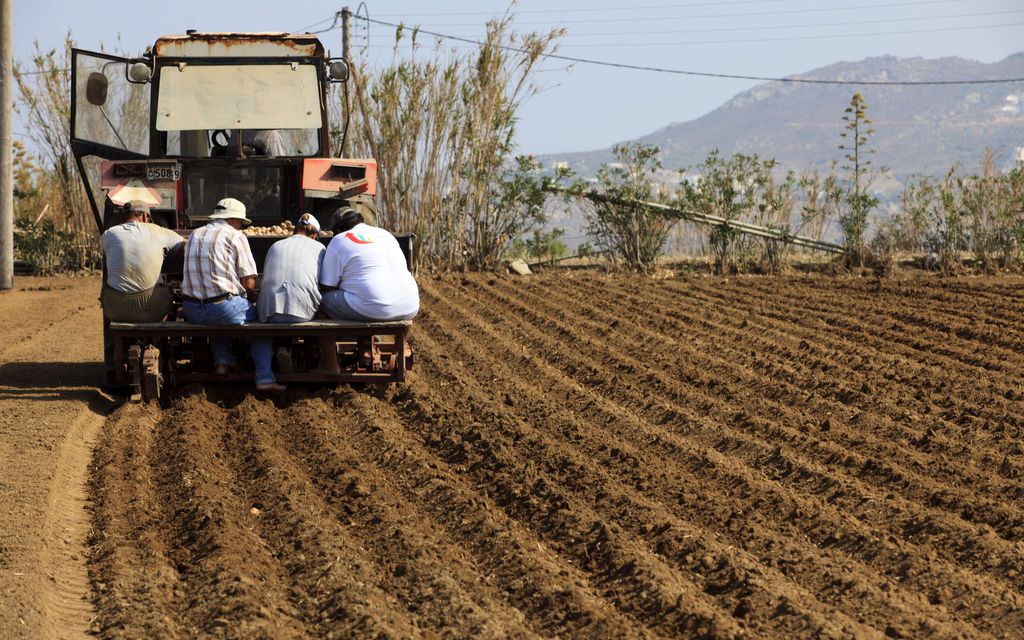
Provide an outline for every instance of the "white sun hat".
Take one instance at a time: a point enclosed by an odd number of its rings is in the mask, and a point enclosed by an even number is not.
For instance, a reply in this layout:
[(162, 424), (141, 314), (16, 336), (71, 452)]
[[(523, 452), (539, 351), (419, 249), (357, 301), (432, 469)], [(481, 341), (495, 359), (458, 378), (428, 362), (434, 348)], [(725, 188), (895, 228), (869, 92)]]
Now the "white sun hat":
[(214, 212), (208, 217), (212, 220), (225, 219), (237, 219), (242, 220), (244, 226), (249, 226), (253, 222), (246, 217), (246, 208), (244, 204), (238, 200), (233, 198), (226, 198), (219, 201), (214, 208)]
[(322, 230), (316, 217), (309, 213), (304, 213), (299, 217), (298, 225), (307, 225), (311, 227), (318, 233)]

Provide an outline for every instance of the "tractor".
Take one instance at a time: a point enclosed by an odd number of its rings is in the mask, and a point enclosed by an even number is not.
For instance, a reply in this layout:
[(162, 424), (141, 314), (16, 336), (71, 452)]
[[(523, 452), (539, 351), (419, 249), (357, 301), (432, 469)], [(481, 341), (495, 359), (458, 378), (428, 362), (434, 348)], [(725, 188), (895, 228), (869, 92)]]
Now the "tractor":
[[(134, 199), (149, 201), (153, 221), (185, 236), (206, 222), (216, 203), (227, 196), (243, 201), (254, 227), (248, 238), (260, 274), (269, 246), (305, 211), (315, 215), (324, 229), (335, 209), (357, 209), (369, 223), (375, 221), (376, 163), (373, 159), (332, 158), (328, 100), (332, 86), (349, 80), (348, 61), (328, 56), (318, 38), (311, 34), (265, 33), (202, 33), (191, 30), (184, 35), (160, 36), (142, 58), (130, 58), (78, 49), (72, 50), (70, 145), (100, 233), (112, 224), (116, 206)], [(229, 336), (242, 344), (254, 337), (272, 337), (291, 352), (294, 369), (277, 375), (281, 382), (317, 382), (379, 385), (403, 380), (412, 361), (405, 343), (410, 322), (368, 323), (320, 320), (284, 325), (207, 326), (183, 322), (179, 296), (166, 321), (143, 323), (103, 323), (108, 379), (129, 386), (134, 400), (159, 400), (181, 383), (251, 379), (249, 371), (235, 371), (226, 377), (213, 374), (208, 342), (212, 336)], [(339, 377), (314, 372), (318, 336), (334, 336), (344, 367)], [(161, 278), (180, 296), (181, 258), (165, 260)], [(395, 235), (412, 269), (413, 236)]]

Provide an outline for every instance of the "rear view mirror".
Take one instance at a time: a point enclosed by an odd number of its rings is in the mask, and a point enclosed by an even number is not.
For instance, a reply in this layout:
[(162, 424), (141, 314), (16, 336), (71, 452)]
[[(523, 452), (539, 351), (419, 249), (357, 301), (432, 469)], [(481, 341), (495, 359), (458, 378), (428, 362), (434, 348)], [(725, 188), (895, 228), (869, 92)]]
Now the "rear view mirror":
[(86, 86), (86, 98), (89, 103), (96, 106), (101, 106), (105, 104), (107, 97), (108, 80), (105, 75), (99, 72), (93, 72), (88, 75)]
[(329, 62), (328, 69), (328, 77), (333, 82), (345, 82), (349, 77), (349, 64), (343, 59), (336, 59)]

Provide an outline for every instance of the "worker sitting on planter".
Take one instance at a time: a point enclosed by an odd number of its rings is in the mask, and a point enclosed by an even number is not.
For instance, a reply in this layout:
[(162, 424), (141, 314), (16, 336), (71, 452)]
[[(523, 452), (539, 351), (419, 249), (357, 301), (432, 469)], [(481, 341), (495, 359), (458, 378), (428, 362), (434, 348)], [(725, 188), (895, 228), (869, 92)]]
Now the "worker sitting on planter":
[[(317, 282), (326, 247), (317, 240), (320, 230), (319, 221), (312, 215), (304, 212), (297, 222), (292, 236), (274, 243), (267, 253), (260, 292), (256, 307), (260, 322), (277, 323), (290, 323), (310, 321), (320, 307), (322, 296)], [(292, 366), (290, 352), (284, 347), (278, 349), (276, 360), (279, 371), (286, 370)], [(327, 354), (336, 350), (336, 343), (332, 338), (324, 336), (319, 341), (321, 352)]]
[[(360, 213), (350, 208), (340, 208), (332, 214), (331, 225), (334, 235), (324, 256), (320, 276), (320, 286), (325, 291), (321, 308), (333, 319), (372, 322), (411, 320), (419, 310), (418, 288), (396, 239), (386, 230), (365, 224)], [(327, 353), (325, 365), (332, 370), (337, 370), (336, 356), (333, 363)]]
[(122, 207), (122, 223), (111, 227), (101, 235), (100, 242), (104, 257), (106, 275), (100, 299), (105, 317), (114, 322), (144, 322), (159, 321), (165, 318), (171, 306), (172, 296), (170, 288), (158, 281), (166, 254), (179, 249), (185, 240), (175, 231), (151, 223), (148, 205), (134, 201)]
[(159, 280), (165, 257), (183, 246), (184, 239), (174, 231), (151, 223), (148, 204), (136, 201), (123, 205), (114, 205), (119, 222), (103, 233), (99, 241), (104, 255), (104, 278), (100, 299), (103, 315), (104, 361), (105, 365), (103, 387), (110, 392), (121, 393), (127, 388), (116, 381), (115, 344), (109, 332), (109, 322), (147, 322), (163, 320), (171, 309), (172, 295), (170, 288)]
[[(246, 216), (245, 205), (233, 198), (226, 198), (219, 201), (209, 218), (210, 222), (192, 232), (185, 246), (184, 275), (182, 283), (183, 306), (186, 319), (191, 323), (217, 325), (240, 325), (257, 321), (257, 312), (246, 296), (255, 296), (257, 269), (248, 241), (240, 229), (252, 223)], [(269, 341), (257, 340), (250, 345), (254, 364), (256, 389), (264, 391), (283, 391), (285, 387), (276, 383), (271, 364), (272, 346)], [(237, 361), (230, 351), (230, 337), (211, 337), (210, 342), (216, 374), (226, 375)]]

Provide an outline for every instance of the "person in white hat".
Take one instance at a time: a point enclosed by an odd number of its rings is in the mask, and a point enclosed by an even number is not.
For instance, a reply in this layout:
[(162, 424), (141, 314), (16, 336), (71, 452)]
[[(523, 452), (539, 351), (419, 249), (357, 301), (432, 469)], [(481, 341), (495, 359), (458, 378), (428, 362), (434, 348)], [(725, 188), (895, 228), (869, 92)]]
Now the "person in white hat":
[[(322, 296), (318, 285), (319, 271), (326, 249), (317, 239), (321, 229), (318, 220), (311, 213), (303, 213), (296, 223), (292, 237), (278, 241), (271, 246), (266, 257), (261, 288), (256, 307), (260, 322), (281, 323), (305, 322), (312, 319), (320, 306)], [(276, 359), (279, 369), (291, 367), (291, 358), (287, 350), (279, 349)], [(336, 349), (336, 343), (328, 337), (320, 340), (321, 350)]]
[[(186, 242), (182, 288), (183, 307), (186, 319), (195, 324), (238, 325), (256, 321), (257, 315), (247, 296), (254, 296), (257, 270), (247, 238), (240, 230), (252, 223), (246, 216), (245, 204), (233, 198), (225, 198), (218, 202), (208, 224), (193, 231)], [(271, 368), (271, 346), (269, 341), (254, 341), (251, 350), (254, 363), (256, 388), (260, 390), (279, 391), (285, 388), (277, 384)], [(230, 338), (217, 337), (210, 340), (216, 374), (225, 374), (237, 363), (230, 351)]]
[(260, 322), (300, 322), (310, 320), (320, 307), (321, 295), (318, 284), (319, 270), (326, 248), (317, 238), (321, 229), (318, 220), (309, 213), (304, 213), (296, 223), (294, 233), (291, 237), (275, 242), (269, 249), (265, 262), (262, 283), (256, 307)]

